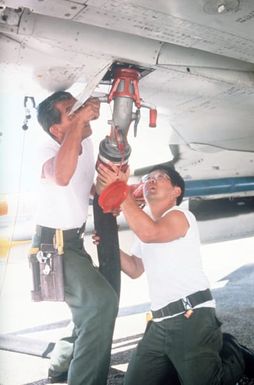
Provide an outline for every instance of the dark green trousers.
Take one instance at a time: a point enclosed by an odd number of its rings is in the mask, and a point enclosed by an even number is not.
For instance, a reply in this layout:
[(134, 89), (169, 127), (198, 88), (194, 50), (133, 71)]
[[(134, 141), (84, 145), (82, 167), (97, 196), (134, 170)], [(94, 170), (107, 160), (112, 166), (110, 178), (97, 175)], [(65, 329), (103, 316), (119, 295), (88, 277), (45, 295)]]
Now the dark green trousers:
[[(106, 385), (110, 361), (111, 347), (113, 331), (118, 308), (118, 298), (111, 286), (92, 264), (89, 255), (82, 248), (82, 242), (76, 240), (65, 242), (64, 248), (64, 269), (65, 291), (65, 300), (70, 308), (75, 328), (75, 340), (73, 353), (73, 357), (70, 363), (68, 374), (68, 385)], [(73, 340), (67, 338), (58, 343), (59, 348), (51, 362), (50, 371), (57, 373), (60, 367), (62, 372), (65, 364), (67, 370), (69, 361), (67, 358), (72, 356)]]
[(220, 354), (222, 347), (222, 335), (220, 327), (221, 323), (217, 320), (214, 309), (210, 308), (201, 308), (195, 310), (192, 316), (188, 319), (182, 315), (159, 322), (151, 322), (148, 326), (143, 338), (140, 342), (132, 358), (127, 371), (124, 384), (129, 385), (214, 385), (234, 385), (244, 371), (244, 364), (241, 355), (233, 352), (231, 357), (223, 363)]

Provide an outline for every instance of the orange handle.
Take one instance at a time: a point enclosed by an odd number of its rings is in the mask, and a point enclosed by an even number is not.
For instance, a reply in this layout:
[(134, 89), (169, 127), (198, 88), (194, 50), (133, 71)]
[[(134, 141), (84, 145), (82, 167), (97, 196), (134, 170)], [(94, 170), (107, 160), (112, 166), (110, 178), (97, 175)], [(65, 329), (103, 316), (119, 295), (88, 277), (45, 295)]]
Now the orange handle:
[(149, 126), (152, 127), (156, 127), (157, 119), (157, 110), (155, 109), (150, 109), (150, 117), (149, 121), (150, 119)]

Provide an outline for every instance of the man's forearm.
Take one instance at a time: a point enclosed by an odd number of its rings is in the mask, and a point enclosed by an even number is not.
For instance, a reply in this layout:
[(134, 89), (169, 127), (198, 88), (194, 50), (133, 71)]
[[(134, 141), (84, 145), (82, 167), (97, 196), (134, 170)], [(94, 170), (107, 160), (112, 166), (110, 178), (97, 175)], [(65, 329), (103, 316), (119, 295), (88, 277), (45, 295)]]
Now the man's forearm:
[(125, 201), (121, 204), (121, 208), (127, 222), (129, 226), (140, 239), (145, 242), (150, 240), (150, 235), (154, 230), (154, 226), (155, 226), (154, 222), (142, 209), (138, 207), (134, 199), (130, 194), (129, 194)]
[(55, 179), (57, 184), (62, 185), (66, 185), (68, 184), (76, 169), (79, 155), (81, 150), (81, 143), (82, 139), (81, 135), (73, 130), (67, 133), (65, 138), (61, 146), (55, 159), (54, 169), (55, 173)]
[(134, 279), (139, 277), (144, 271), (142, 260), (134, 256), (131, 256), (121, 250), (120, 249), (121, 269), (125, 274)]

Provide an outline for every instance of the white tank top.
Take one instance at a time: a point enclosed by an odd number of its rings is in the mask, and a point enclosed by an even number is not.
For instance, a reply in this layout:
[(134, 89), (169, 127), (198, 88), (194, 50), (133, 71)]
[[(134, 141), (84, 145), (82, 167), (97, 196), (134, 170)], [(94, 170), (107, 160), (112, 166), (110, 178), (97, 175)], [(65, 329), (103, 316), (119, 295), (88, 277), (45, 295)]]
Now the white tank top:
[[(184, 213), (189, 223), (189, 228), (185, 236), (174, 241), (162, 243), (145, 243), (141, 241), (136, 237), (132, 250), (132, 254), (142, 259), (147, 276), (150, 294), (152, 310), (157, 310), (165, 306), (170, 303), (185, 297), (197, 291), (204, 290), (209, 287), (209, 282), (203, 270), (200, 251), (200, 246), (199, 233), (196, 220), (193, 214), (188, 210), (176, 206), (164, 213), (164, 215), (173, 210), (178, 210)], [(208, 306), (215, 306), (214, 300), (209, 302)]]
[[(71, 180), (67, 186), (59, 186), (48, 180), (41, 178), (40, 183), (40, 190), (38, 199), (37, 224), (43, 226), (65, 230), (81, 227), (87, 218), (89, 202), (90, 191), (93, 183), (95, 171), (95, 164), (92, 140), (90, 137), (82, 141), (82, 154), (79, 155), (77, 167)], [(41, 166), (49, 159), (55, 156), (60, 146), (58, 143), (49, 137), (41, 152)]]

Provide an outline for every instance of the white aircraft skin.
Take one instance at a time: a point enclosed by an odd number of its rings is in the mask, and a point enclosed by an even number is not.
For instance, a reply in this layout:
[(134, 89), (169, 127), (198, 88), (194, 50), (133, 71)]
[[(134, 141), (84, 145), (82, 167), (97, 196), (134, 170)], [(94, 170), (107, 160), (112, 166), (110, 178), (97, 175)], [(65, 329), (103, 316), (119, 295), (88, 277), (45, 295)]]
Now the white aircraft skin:
[[(134, 140), (132, 146), (142, 146), (149, 155), (149, 164), (135, 164), (131, 154), (130, 161), (137, 175), (142, 174), (147, 166), (171, 160), (186, 180), (254, 177), (254, 141), (253, 118), (254, 94), (254, 2), (250, 0), (156, 0), (92, 0), (80, 1), (58, 0), (1, 0), (0, 4), (1, 14), (0, 22), (1, 42), (0, 70), (3, 75), (11, 69), (12, 77), (16, 74), (31, 68), (33, 81), (50, 92), (82, 84), (82, 91), (78, 97), (80, 104), (95, 91), (101, 91), (105, 82), (104, 76), (114, 63), (124, 63), (141, 71), (139, 90), (144, 102), (157, 107), (158, 116), (156, 128), (148, 128), (147, 118), (140, 120), (138, 132), (139, 140), (137, 145)], [(158, 157), (161, 143), (168, 146), (168, 154)], [(28, 81), (26, 86), (28, 95), (31, 89)], [(254, 188), (247, 194), (254, 195)]]

